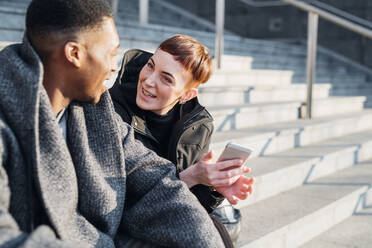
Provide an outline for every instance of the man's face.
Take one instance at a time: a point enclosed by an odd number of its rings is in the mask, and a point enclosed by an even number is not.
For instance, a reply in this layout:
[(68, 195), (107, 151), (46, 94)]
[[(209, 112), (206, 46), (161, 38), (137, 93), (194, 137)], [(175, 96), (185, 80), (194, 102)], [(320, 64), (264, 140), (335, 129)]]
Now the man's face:
[(119, 38), (113, 19), (106, 17), (99, 27), (89, 31), (85, 31), (81, 36), (81, 43), (83, 44), (84, 56), (81, 63), (81, 67), (77, 71), (79, 80), (73, 86), (73, 91), (74, 99), (85, 102), (98, 103), (102, 94), (103, 94), (106, 88), (103, 84), (105, 80), (109, 80), (112, 73), (118, 70), (118, 64), (116, 56), (119, 45)]

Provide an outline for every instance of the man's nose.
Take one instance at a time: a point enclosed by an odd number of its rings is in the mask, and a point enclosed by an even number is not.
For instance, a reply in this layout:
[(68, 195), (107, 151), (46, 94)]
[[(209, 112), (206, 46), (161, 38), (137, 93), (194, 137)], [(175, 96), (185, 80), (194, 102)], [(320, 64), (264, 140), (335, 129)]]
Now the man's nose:
[(118, 59), (119, 58), (115, 58), (113, 61), (111, 68), (111, 71), (114, 72), (114, 73), (119, 71), (122, 63), (122, 58)]

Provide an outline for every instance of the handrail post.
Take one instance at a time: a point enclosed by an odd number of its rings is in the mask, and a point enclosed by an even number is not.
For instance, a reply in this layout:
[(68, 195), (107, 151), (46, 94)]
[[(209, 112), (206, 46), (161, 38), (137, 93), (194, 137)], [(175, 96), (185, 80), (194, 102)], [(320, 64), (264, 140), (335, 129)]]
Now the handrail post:
[(142, 24), (148, 24), (149, 5), (149, 0), (139, 0), (139, 23)]
[(215, 51), (215, 55), (217, 63), (217, 68), (220, 69), (221, 67), (221, 62), (222, 56), (224, 49), (224, 27), (225, 7), (225, 0), (216, 0), (216, 30)]
[(307, 87), (306, 113), (306, 119), (312, 119), (312, 95), (313, 85), (315, 80), (316, 60), (317, 45), (318, 25), (318, 15), (309, 11), (308, 18), (308, 25), (307, 58), (307, 69), (306, 73)]
[(118, 8), (119, 0), (112, 0), (110, 1), (112, 9), (114, 15), (115, 17), (118, 11)]

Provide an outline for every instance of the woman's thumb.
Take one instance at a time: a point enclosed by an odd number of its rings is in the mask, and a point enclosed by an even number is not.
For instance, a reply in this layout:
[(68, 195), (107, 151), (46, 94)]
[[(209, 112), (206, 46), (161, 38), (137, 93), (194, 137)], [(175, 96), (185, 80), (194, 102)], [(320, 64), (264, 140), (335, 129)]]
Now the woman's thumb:
[(203, 155), (201, 159), (201, 161), (207, 162), (211, 160), (213, 157), (213, 151), (209, 151), (209, 152)]

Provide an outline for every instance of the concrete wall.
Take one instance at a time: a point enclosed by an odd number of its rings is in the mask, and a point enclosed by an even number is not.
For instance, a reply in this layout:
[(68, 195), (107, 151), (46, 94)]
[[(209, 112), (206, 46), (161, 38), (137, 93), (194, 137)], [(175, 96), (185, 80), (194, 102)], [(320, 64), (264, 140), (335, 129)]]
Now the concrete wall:
[[(239, 0), (226, 0), (226, 22), (225, 26), (228, 30), (245, 37), (262, 39), (297, 40), (302, 40), (306, 39), (307, 33), (307, 14), (304, 12), (292, 6), (282, 6), (259, 8), (252, 7), (240, 2)], [(319, 44), (352, 59), (368, 66), (372, 68), (372, 56), (368, 56), (372, 51), (372, 41), (331, 23), (327, 21), (320, 19), (319, 26)], [(372, 21), (372, 1), (362, 0), (322, 0), (326, 3), (360, 17)], [(177, 5), (213, 22), (215, 17), (215, 0), (190, 0), (186, 1), (182, 0), (166, 0), (169, 2)]]

